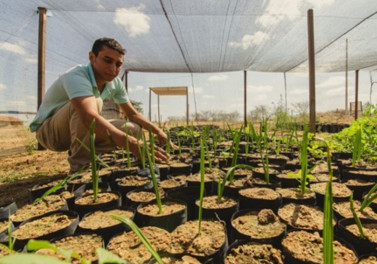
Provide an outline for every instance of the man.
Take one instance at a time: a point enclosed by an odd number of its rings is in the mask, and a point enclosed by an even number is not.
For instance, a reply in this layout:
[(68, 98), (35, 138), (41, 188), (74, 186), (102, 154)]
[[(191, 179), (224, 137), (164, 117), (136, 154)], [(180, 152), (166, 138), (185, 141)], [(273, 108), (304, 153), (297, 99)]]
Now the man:
[[(108, 38), (100, 38), (95, 41), (89, 55), (90, 62), (87, 66), (80, 65), (70, 70), (59, 77), (46, 92), (45, 97), (34, 119), (30, 125), (31, 131), (35, 131), (39, 143), (45, 148), (56, 151), (62, 151), (69, 150), (70, 174), (88, 166), (90, 160), (88, 151), (78, 142), (78, 138), (89, 147), (89, 130), (91, 123), (95, 118), (96, 153), (103, 153), (111, 151), (113, 147), (108, 132), (116, 146), (126, 148), (127, 133), (130, 151), (136, 156), (140, 158), (137, 136), (141, 134), (142, 128), (149, 129), (155, 134), (162, 145), (168, 143), (166, 134), (155, 125), (144, 118), (131, 104), (122, 81), (117, 77), (124, 61), (125, 50), (116, 40)], [(120, 120), (107, 121), (101, 114), (103, 102), (105, 98), (111, 98), (122, 110), (131, 122)], [(158, 161), (167, 161), (168, 155), (163, 149), (156, 147), (155, 156)]]

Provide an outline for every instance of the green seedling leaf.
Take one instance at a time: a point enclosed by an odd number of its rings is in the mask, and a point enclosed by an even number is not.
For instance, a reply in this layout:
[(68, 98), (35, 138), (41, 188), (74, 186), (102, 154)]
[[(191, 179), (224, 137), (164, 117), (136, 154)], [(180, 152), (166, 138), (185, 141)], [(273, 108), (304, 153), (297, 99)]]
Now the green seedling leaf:
[(354, 194), (352, 194), (349, 199), (350, 203), (350, 207), (353, 215), (353, 217), (358, 228), (360, 235), (360, 237), (364, 239), (365, 237), (363, 230), (362, 224), (357, 214), (354, 206), (353, 195)]
[(333, 203), (332, 186), (332, 176), (330, 176), (330, 180), (327, 182), (326, 189), (324, 204), (324, 219), (323, 242), (323, 255), (324, 263), (328, 264), (332, 264), (334, 263), (334, 259), (333, 238), (334, 237), (333, 230), (333, 211), (332, 207)]
[(116, 255), (109, 251), (103, 248), (97, 248), (96, 251), (98, 258), (98, 260), (99, 264), (107, 263), (110, 264), (127, 264), (130, 263), (120, 258)]
[(18, 254), (13, 254), (6, 256), (0, 258), (0, 264), (13, 264), (17, 263), (28, 264), (37, 264), (35, 263), (42, 264), (66, 264), (71, 262), (62, 261), (50, 256), (40, 255), (28, 253), (16, 253)]

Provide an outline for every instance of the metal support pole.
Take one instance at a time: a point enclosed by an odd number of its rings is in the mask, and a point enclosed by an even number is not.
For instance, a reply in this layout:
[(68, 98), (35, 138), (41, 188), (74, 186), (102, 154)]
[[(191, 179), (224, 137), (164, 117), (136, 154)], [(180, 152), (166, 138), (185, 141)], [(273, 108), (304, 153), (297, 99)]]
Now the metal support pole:
[(188, 95), (188, 89), (186, 86), (186, 124), (188, 127), (189, 123), (189, 110)]
[(244, 127), (247, 127), (247, 71), (244, 71)]
[(315, 51), (314, 44), (314, 30), (313, 15), (313, 11), (314, 10), (310, 9), (307, 11), (308, 33), (308, 48), (309, 70), (309, 131), (313, 133), (314, 133), (316, 129), (315, 118), (316, 113), (315, 104), (315, 56), (314, 49)]
[(346, 39), (346, 58), (345, 75), (345, 110), (347, 114), (348, 112), (348, 39)]
[(161, 127), (160, 112), (160, 95), (157, 95), (158, 103), (158, 121), (159, 127)]

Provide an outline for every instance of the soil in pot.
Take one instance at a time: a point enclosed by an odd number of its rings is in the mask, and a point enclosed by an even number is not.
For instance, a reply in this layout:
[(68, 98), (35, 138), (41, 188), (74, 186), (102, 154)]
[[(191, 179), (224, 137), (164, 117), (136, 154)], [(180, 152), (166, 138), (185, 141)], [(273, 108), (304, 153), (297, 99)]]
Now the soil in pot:
[(139, 167), (137, 166), (126, 167), (122, 165), (123, 166), (114, 167), (113, 169), (112, 176), (112, 180), (117, 180), (115, 179), (121, 178), (123, 177), (137, 174), (137, 172), (139, 169)]
[(260, 244), (253, 242), (248, 242), (242, 241), (240, 244), (237, 240), (234, 244), (232, 244), (227, 252), (225, 259), (225, 264), (262, 264), (266, 263), (273, 264), (284, 264), (284, 260), (281, 251), (275, 248), (269, 244)]
[(214, 263), (222, 263), (225, 252), (227, 243), (226, 231), (224, 224), (219, 221), (202, 220), (201, 225), (201, 234), (198, 235), (198, 220), (191, 220), (177, 227), (171, 234), (171, 240), (169, 252), (173, 254), (188, 254), (195, 257), (199, 260), (203, 262), (213, 259)]
[[(294, 232), (289, 232), (287, 236), (283, 239), (282, 244), (282, 249), (283, 253), (286, 257), (286, 263), (295, 263), (318, 264), (323, 264), (323, 243), (322, 239), (317, 232), (312, 233), (305, 231), (292, 231)], [(339, 242), (334, 240), (333, 244), (334, 248), (334, 263), (351, 264), (356, 264), (358, 260), (357, 256), (352, 250), (346, 247)]]
[[(202, 264), (197, 259), (191, 256), (185, 255), (180, 257), (178, 256), (164, 256), (162, 253), (161, 258), (164, 264)], [(157, 261), (153, 261), (149, 263), (152, 264), (158, 264)]]
[[(328, 182), (330, 178), (330, 175), (327, 173), (312, 173), (312, 176), (314, 177), (308, 178), (309, 185), (310, 184), (311, 184), (323, 182)], [(332, 178), (333, 182), (335, 182), (339, 181), (338, 177), (333, 176)]]
[[(144, 245), (138, 237), (132, 230), (128, 232), (124, 232), (111, 238), (107, 246), (107, 249), (121, 258), (134, 264), (143, 264), (152, 258), (151, 254)], [(168, 252), (171, 241), (171, 236), (169, 232), (163, 229), (157, 227), (151, 226), (141, 227), (140, 230), (144, 235), (151, 243), (154, 248), (160, 253)]]
[(360, 220), (363, 227), (363, 231), (365, 238), (360, 238), (360, 233), (358, 227), (355, 222), (354, 218), (346, 218), (348, 219), (343, 219), (339, 221), (338, 228), (339, 237), (340, 236), (350, 243), (354, 245), (356, 250), (360, 255), (364, 254), (377, 253), (377, 220), (373, 219), (365, 219), (361, 218)]
[(315, 205), (316, 201), (316, 196), (314, 192), (309, 189), (306, 189), (304, 193), (301, 192), (301, 189), (297, 188), (276, 188), (276, 192), (280, 194), (282, 197), (282, 201), (283, 205), (290, 203), (303, 204), (311, 205)]
[(275, 246), (279, 246), (281, 240), (285, 234), (286, 229), (286, 225), (280, 221), (279, 217), (275, 215), (271, 209), (263, 209), (259, 211), (253, 211), (245, 210), (237, 212), (233, 215), (231, 222), (232, 231), (230, 235), (232, 240), (237, 239), (245, 239), (250, 240), (256, 242), (273, 244)]
[(166, 179), (160, 182), (159, 185), (164, 191), (168, 191), (185, 187), (186, 186), (187, 186), (186, 180), (186, 176), (184, 175), (180, 175), (182, 176), (177, 176), (169, 177)]
[(128, 227), (121, 222), (109, 216), (112, 215), (118, 215), (127, 218), (133, 219), (134, 215), (134, 211), (125, 209), (118, 208), (120, 209), (112, 209), (104, 211), (99, 210), (88, 214), (83, 217), (78, 226), (79, 231), (91, 233), (95, 233), (101, 235), (106, 241), (112, 236), (123, 231)]
[[(156, 196), (154, 190), (151, 190), (137, 189), (127, 193), (124, 197), (123, 201), (123, 205), (129, 206), (130, 207), (135, 208), (139, 206), (139, 204), (146, 204), (155, 200)], [(161, 199), (165, 197), (165, 193), (163, 189), (159, 186), (159, 191)]]
[[(211, 195), (214, 194), (214, 188), (213, 184), (215, 181), (217, 182), (219, 178), (223, 178), (225, 174), (225, 172), (219, 169), (215, 168), (209, 169), (211, 168), (205, 168), (204, 171), (204, 179), (205, 191), (207, 195)], [(188, 186), (200, 186), (200, 177), (201, 179), (200, 173), (189, 175), (186, 179)]]
[[(323, 217), (324, 215), (320, 208), (314, 206), (290, 203), (284, 206), (278, 210), (278, 214), (281, 219), (289, 226), (294, 229), (306, 230), (315, 231), (323, 231)], [(335, 220), (333, 220), (333, 224), (335, 225)]]
[(101, 210), (105, 209), (114, 208), (121, 205), (121, 197), (120, 193), (114, 192), (109, 192), (111, 191), (107, 192), (99, 192), (95, 201), (94, 199), (94, 195), (92, 194), (88, 194), (84, 195), (81, 197), (77, 198), (74, 202), (74, 210), (82, 217), (86, 214), (97, 210)]
[(269, 188), (253, 187), (251, 188), (246, 188), (239, 191), (239, 206), (240, 210), (249, 209), (265, 209), (263, 208), (271, 209), (277, 211), (281, 204), (282, 200), (281, 195), (272, 189)]
[[(350, 207), (350, 202), (348, 201), (344, 201), (346, 202), (339, 202), (333, 203), (333, 208), (335, 215), (338, 219), (339, 220), (346, 218), (352, 218), (353, 214)], [(365, 208), (362, 213), (360, 210), (359, 210), (361, 206), (361, 202), (357, 200), (354, 200), (354, 204), (355, 210), (359, 218), (373, 219), (377, 220), (377, 213), (373, 211), (373, 209), (369, 207)]]
[(240, 177), (242, 178), (236, 178), (232, 181), (234, 182), (227, 181), (224, 188), (224, 195), (230, 197), (237, 199), (238, 199), (239, 195), (239, 190), (243, 189), (244, 188), (249, 187), (251, 186), (251, 182), (249, 178), (245, 177)]
[[(258, 167), (252, 170), (252, 172), (253, 178), (257, 178), (260, 179), (265, 180), (265, 175), (264, 168), (262, 167)], [(272, 181), (276, 181), (277, 179), (276, 175), (280, 173), (279, 170), (276, 169), (272, 167), (269, 167), (269, 180)]]
[(277, 181), (271, 181), (271, 179), (269, 183), (267, 183), (264, 179), (256, 178), (251, 178), (251, 184), (252, 186), (266, 188), (275, 189), (279, 187), (281, 187), (281, 183)]
[[(343, 183), (333, 182), (332, 185), (333, 197), (333, 201), (336, 202), (344, 201), (348, 201), (350, 196), (352, 195), (352, 191), (344, 184)], [(318, 206), (323, 207), (324, 203), (324, 200), (326, 189), (327, 182), (321, 182), (320, 183), (310, 184), (310, 189), (316, 193), (316, 197), (317, 203)]]
[(55, 211), (36, 217), (30, 219), (24, 222), (12, 232), (12, 237), (16, 237), (15, 248), (22, 248), (26, 244), (29, 239), (43, 239), (48, 240), (58, 236), (68, 235), (72, 235), (76, 229), (78, 222), (78, 215), (71, 211), (63, 211), (57, 212)]
[(14, 214), (9, 217), (15, 225), (19, 225), (20, 223), (29, 219), (33, 217), (39, 216), (49, 212), (60, 210), (67, 209), (67, 204), (65, 199), (59, 195), (49, 195), (40, 201), (32, 203), (33, 204), (28, 204), (18, 209)]
[(157, 203), (153, 202), (146, 204), (141, 205), (136, 209), (135, 222), (138, 226), (154, 226), (165, 229), (170, 232), (180, 225), (187, 221), (187, 207), (185, 203), (177, 200), (165, 199), (162, 202), (162, 209), (160, 213)]
[(362, 257), (358, 263), (359, 264), (376, 264), (377, 262), (377, 256), (373, 255), (369, 256), (366, 256)]
[(370, 182), (360, 179), (350, 179), (347, 181), (343, 183), (353, 192), (353, 195), (354, 199), (361, 200), (363, 199), (363, 193), (367, 193), (376, 183), (374, 182)]
[(377, 171), (375, 166), (373, 169), (347, 169), (342, 171), (343, 180), (345, 181), (351, 179), (361, 179), (366, 181), (377, 182)]
[(130, 176), (126, 176), (119, 178), (117, 178), (114, 183), (111, 184), (114, 185), (113, 189), (119, 191), (123, 196), (127, 194), (130, 191), (137, 189), (151, 189), (153, 185), (152, 181), (148, 177), (144, 177), (136, 175), (128, 175)]
[[(205, 219), (215, 219), (219, 218), (219, 219), (224, 221), (228, 228), (230, 225), (230, 221), (233, 214), (238, 208), (238, 201), (232, 198), (227, 197), (223, 197), (219, 200), (217, 196), (206, 196), (203, 198), (202, 209), (202, 217)], [(199, 199), (195, 201), (196, 208), (196, 212), (199, 213), (200, 201)]]
[[(76, 253), (82, 258), (84, 258), (93, 262), (98, 260), (98, 258), (96, 253), (96, 249), (103, 247), (104, 243), (103, 238), (96, 234), (78, 234), (76, 235), (72, 235), (63, 237), (52, 241), (51, 243), (57, 247), (61, 249)], [(65, 260), (65, 257), (52, 250), (48, 249), (41, 249), (34, 252), (37, 254), (48, 255), (53, 256), (61, 260)], [(70, 263), (75, 264), (81, 264), (81, 260), (72, 255)]]

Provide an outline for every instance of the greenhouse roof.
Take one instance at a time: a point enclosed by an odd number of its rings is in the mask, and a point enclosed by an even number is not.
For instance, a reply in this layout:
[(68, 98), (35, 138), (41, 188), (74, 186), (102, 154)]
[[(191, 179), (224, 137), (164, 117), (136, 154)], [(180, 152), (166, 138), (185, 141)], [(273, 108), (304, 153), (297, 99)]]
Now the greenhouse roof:
[(61, 0), (0, 0), (1, 14), (0, 51), (2, 75), (7, 76), (15, 71), (27, 70), (31, 63), (34, 67), (37, 57), (38, 33), (38, 7), (44, 7), (48, 9), (47, 30), (47, 55), (46, 67), (47, 73), (56, 75), (74, 65), (87, 63), (88, 52), (95, 39), (105, 36), (117, 39), (127, 50), (124, 70), (148, 72), (210, 72), (239, 71), (294, 72), (307, 71), (307, 9), (313, 9), (316, 59), (316, 70), (328, 72), (345, 70), (346, 38), (348, 42), (348, 70), (373, 69), (377, 64), (377, 1), (372, 0), (186, 0)]

